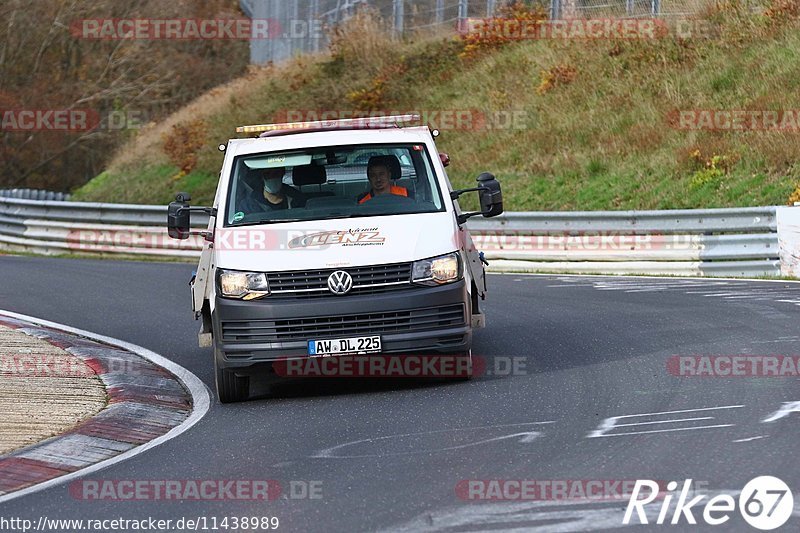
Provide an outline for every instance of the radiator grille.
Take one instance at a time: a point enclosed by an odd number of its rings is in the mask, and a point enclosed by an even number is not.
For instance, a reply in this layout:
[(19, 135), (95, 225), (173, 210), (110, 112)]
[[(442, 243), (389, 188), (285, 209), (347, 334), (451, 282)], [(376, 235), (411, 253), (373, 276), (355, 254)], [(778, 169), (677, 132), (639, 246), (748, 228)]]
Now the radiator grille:
[(278, 298), (310, 298), (329, 297), (333, 296), (327, 286), (327, 281), (330, 274), (337, 270), (343, 270), (349, 273), (353, 279), (353, 288), (347, 295), (368, 294), (415, 288), (411, 283), (411, 263), (394, 264), (334, 269), (266, 273), (272, 296)]
[(465, 312), (463, 303), (445, 306), (408, 310), (372, 313), (309, 317), (290, 319), (239, 321), (222, 321), (223, 342), (263, 343), (274, 342), (304, 341), (314, 339), (427, 331), (450, 327), (456, 327), (465, 325)]

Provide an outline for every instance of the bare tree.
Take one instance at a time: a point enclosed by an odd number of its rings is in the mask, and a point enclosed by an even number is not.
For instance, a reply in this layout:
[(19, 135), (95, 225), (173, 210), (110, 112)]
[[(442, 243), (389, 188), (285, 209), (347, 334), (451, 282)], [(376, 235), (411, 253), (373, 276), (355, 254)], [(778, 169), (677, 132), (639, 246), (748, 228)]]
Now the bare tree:
[(85, 19), (186, 18), (241, 18), (237, 1), (215, 0), (200, 3), (187, 1), (137, 0), (118, 2), (111, 0), (4, 0), (0, 6), (0, 114), (0, 120), (9, 112), (24, 110), (86, 110), (97, 120), (94, 128), (78, 131), (13, 131), (9, 128), (0, 128), (0, 187), (21, 186), (68, 190), (85, 182), (100, 172), (114, 149), (130, 134), (128, 119), (157, 120), (205, 91), (244, 72), (248, 61), (248, 41), (90, 40), (74, 33)]

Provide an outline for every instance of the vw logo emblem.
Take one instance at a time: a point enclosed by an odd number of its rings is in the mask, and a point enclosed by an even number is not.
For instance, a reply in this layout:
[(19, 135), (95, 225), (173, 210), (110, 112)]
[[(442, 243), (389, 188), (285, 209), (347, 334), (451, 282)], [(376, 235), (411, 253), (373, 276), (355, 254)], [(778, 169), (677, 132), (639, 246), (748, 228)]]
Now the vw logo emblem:
[(332, 293), (338, 295), (343, 295), (350, 291), (353, 285), (353, 281), (351, 276), (348, 272), (339, 270), (334, 272), (328, 277), (327, 286)]

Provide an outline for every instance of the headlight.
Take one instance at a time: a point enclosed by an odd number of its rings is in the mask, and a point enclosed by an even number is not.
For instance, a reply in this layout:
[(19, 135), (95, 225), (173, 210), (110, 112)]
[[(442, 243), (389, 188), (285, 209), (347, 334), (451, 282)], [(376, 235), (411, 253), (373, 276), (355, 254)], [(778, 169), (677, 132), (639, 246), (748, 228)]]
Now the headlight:
[(266, 274), (260, 273), (229, 271), (219, 270), (218, 279), (218, 285), (222, 296), (232, 298), (237, 298), (245, 300), (260, 298), (269, 294), (269, 290), (267, 281)]
[(412, 282), (427, 285), (435, 285), (453, 282), (461, 278), (461, 264), (458, 253), (452, 253), (444, 255), (414, 262), (412, 272)]

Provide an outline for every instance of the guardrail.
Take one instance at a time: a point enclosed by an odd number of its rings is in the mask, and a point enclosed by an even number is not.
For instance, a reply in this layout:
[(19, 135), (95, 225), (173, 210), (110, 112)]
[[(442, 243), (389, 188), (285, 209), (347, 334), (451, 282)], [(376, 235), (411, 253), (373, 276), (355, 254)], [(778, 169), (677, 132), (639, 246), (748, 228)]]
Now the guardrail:
[(0, 189), (0, 197), (36, 200), (67, 201), (70, 199), (70, 194), (66, 193), (43, 190), (35, 189), (22, 189), (16, 188), (14, 189)]
[[(751, 276), (800, 276), (800, 209), (789, 207), (755, 207), (743, 208), (693, 210), (593, 212), (526, 212), (508, 213), (492, 219), (474, 218), (467, 223), (477, 248), (484, 252), (493, 271), (676, 275)], [(166, 207), (135, 205), (26, 200), (0, 197), (0, 249), (47, 254), (81, 253), (171, 257), (185, 259), (196, 258), (205, 241), (199, 236), (183, 241), (171, 240), (165, 231)], [(192, 214), (193, 227), (204, 228), (209, 223), (206, 215)]]

